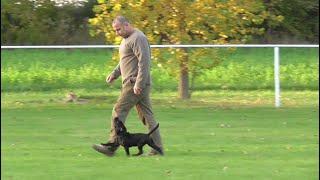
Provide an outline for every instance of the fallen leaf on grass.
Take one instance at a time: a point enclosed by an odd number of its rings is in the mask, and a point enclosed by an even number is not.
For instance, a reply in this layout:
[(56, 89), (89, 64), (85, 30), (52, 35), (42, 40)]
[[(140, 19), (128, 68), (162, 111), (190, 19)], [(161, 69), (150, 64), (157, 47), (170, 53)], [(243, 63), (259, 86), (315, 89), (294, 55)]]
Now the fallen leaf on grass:
[(249, 153), (247, 151), (243, 151), (242, 150), (243, 154), (247, 155)]
[(226, 166), (225, 166), (223, 167), (223, 171), (225, 171), (229, 168)]
[(171, 170), (167, 170), (165, 171), (167, 175), (171, 175)]

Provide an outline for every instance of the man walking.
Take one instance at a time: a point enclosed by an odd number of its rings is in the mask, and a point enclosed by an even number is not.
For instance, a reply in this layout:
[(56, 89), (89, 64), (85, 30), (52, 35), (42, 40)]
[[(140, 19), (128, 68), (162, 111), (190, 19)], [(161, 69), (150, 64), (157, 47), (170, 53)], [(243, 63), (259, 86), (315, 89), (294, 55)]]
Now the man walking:
[[(154, 128), (157, 124), (153, 116), (150, 99), (150, 93), (151, 79), (150, 74), (151, 52), (149, 43), (145, 35), (139, 30), (133, 27), (125, 17), (121, 16), (117, 16), (112, 23), (113, 28), (117, 34), (123, 38), (120, 45), (119, 51), (120, 57), (120, 61), (111, 74), (107, 76), (106, 81), (107, 83), (111, 83), (120, 76), (122, 77), (122, 88), (121, 93), (113, 109), (111, 123), (111, 129), (108, 142), (114, 142), (116, 137), (113, 120), (116, 116), (124, 123), (130, 110), (135, 106), (139, 116), (143, 123), (150, 130)], [(93, 147), (95, 150), (108, 156), (113, 156), (118, 147), (114, 148), (110, 146), (106, 146), (99, 144), (94, 144)], [(159, 128), (151, 135), (151, 136), (157, 146), (163, 150)], [(148, 155), (157, 155), (158, 151), (152, 150)]]

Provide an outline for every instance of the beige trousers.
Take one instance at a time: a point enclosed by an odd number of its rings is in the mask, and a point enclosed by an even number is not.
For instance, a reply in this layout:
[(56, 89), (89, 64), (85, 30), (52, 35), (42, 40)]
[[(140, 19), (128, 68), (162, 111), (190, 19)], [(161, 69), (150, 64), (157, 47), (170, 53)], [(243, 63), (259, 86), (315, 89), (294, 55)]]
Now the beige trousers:
[[(121, 93), (113, 109), (111, 123), (111, 129), (109, 137), (109, 142), (114, 142), (116, 134), (115, 135), (114, 124), (113, 118), (118, 117), (124, 124), (130, 110), (135, 106), (138, 113), (139, 117), (142, 121), (144, 125), (146, 125), (149, 131), (151, 131), (157, 124), (156, 120), (154, 119), (150, 100), (150, 86), (146, 86), (143, 90), (140, 95), (138, 95), (134, 94), (133, 90), (134, 84), (129, 81), (127, 83), (123, 84), (121, 91)], [(160, 147), (163, 151), (163, 146), (160, 134), (160, 126), (158, 129), (151, 134), (151, 136), (156, 145)]]

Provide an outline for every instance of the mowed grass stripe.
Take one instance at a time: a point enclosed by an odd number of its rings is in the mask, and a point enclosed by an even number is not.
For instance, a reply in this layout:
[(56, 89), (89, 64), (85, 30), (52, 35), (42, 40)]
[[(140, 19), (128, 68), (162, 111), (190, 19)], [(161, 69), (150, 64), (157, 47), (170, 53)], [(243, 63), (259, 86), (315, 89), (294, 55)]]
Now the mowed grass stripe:
[[(317, 179), (319, 170), (318, 151), (318, 130), (319, 126), (318, 117), (318, 108), (311, 107), (271, 108), (211, 108), (207, 107), (186, 109), (178, 107), (172, 108), (155, 106), (155, 115), (159, 122), (165, 146), (166, 156), (162, 157), (125, 157), (125, 153), (122, 147), (114, 158), (108, 158), (93, 151), (90, 147), (92, 143), (98, 143), (104, 141), (108, 132), (111, 109), (110, 107), (93, 107), (89, 105), (80, 105), (81, 109), (76, 106), (58, 107), (28, 107), (11, 109), (3, 108), (1, 113), (2, 143), (1, 147), (2, 157), (2, 178), (7, 179), (130, 179), (269, 179)], [(134, 111), (128, 117), (127, 126), (130, 132), (147, 132)], [(130, 152), (135, 153), (136, 149), (132, 148)], [(145, 147), (146, 152), (150, 149)]]

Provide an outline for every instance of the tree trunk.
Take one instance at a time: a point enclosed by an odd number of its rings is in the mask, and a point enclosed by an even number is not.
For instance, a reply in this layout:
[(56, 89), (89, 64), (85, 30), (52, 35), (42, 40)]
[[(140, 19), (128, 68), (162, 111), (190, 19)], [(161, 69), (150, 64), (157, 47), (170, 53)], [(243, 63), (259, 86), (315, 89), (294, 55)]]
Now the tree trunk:
[[(273, 43), (273, 31), (272, 26), (271, 28), (269, 24), (266, 25), (266, 29), (265, 33), (266, 32), (264, 36), (263, 43), (270, 44), (268, 43)], [(264, 0), (264, 3), (268, 12), (273, 12), (273, 5), (271, 1), (272, 0)]]
[(187, 49), (183, 48), (182, 50), (183, 54), (180, 60), (180, 72), (179, 89), (178, 87), (179, 93), (179, 98), (182, 99), (190, 99), (189, 88), (189, 78), (188, 61), (188, 54)]

